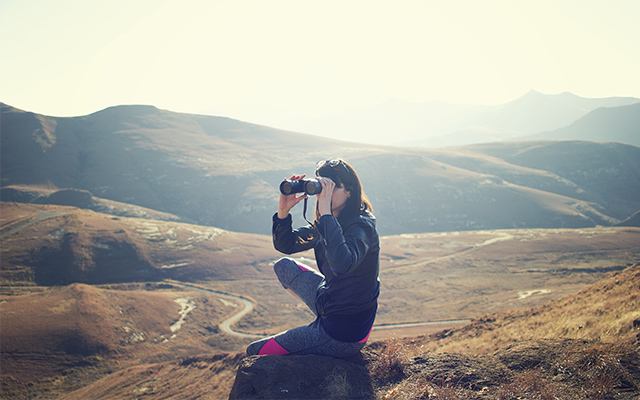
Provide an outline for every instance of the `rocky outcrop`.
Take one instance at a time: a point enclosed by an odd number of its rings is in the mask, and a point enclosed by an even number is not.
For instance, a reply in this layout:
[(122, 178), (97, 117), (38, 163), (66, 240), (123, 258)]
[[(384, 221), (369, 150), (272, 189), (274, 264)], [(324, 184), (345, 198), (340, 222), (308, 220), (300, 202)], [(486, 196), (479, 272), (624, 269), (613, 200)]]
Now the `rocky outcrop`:
[(254, 356), (244, 358), (239, 367), (229, 399), (390, 399), (455, 399), (486, 400), (500, 398), (543, 398), (536, 395), (579, 400), (596, 398), (637, 399), (640, 392), (640, 353), (629, 344), (569, 339), (546, 339), (519, 342), (499, 350), (493, 354), (477, 355), (468, 354), (424, 353), (409, 357), (414, 352), (394, 341), (371, 343), (360, 356), (344, 360), (315, 356)]
[(357, 357), (349, 359), (339, 359), (309, 355), (304, 356), (254, 356), (245, 358), (240, 365), (229, 399), (369, 399), (374, 398), (372, 383), (363, 357)]

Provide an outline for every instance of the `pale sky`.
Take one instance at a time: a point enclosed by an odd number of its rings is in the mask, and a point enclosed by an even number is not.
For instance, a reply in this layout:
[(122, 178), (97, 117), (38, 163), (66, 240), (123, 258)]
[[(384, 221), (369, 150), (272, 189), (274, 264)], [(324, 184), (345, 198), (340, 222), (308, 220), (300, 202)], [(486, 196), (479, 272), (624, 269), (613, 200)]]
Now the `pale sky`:
[(310, 117), (378, 103), (390, 98), (414, 102), (441, 100), (462, 104), (500, 104), (513, 100), (531, 89), (550, 94), (568, 91), (583, 97), (640, 96), (640, 0), (414, 0), (329, 0), (317, 1), (293, 0), (106, 0), (0, 0), (0, 101), (22, 109), (52, 116), (76, 116), (89, 114), (114, 105), (147, 104), (172, 111), (220, 115), (275, 126), (281, 118)]

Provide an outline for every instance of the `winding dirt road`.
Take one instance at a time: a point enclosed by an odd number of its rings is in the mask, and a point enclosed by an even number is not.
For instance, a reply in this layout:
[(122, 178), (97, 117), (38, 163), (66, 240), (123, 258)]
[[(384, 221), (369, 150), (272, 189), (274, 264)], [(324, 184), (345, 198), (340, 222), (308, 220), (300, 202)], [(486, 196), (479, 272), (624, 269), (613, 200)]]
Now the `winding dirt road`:
[(191, 289), (193, 289), (213, 294), (220, 297), (240, 302), (243, 306), (241, 310), (235, 314), (234, 314), (222, 322), (219, 326), (222, 331), (228, 334), (251, 339), (259, 339), (265, 337), (261, 335), (252, 334), (232, 329), (232, 326), (253, 310), (255, 305), (254, 302), (247, 298), (223, 292), (213, 290), (194, 285), (169, 280), (168, 282), (175, 285)]
[[(168, 283), (213, 294), (224, 298), (237, 301), (241, 303), (243, 307), (238, 313), (234, 314), (222, 322), (219, 326), (222, 331), (228, 334), (251, 339), (259, 339), (266, 336), (252, 334), (240, 331), (234, 330), (232, 326), (253, 310), (255, 305), (253, 301), (247, 298), (227, 293), (204, 288), (198, 286), (169, 280)], [(373, 331), (382, 330), (408, 328), (432, 325), (466, 323), (472, 321), (469, 319), (457, 319), (453, 320), (428, 321), (420, 322), (411, 322), (388, 324), (378, 324), (373, 327)]]

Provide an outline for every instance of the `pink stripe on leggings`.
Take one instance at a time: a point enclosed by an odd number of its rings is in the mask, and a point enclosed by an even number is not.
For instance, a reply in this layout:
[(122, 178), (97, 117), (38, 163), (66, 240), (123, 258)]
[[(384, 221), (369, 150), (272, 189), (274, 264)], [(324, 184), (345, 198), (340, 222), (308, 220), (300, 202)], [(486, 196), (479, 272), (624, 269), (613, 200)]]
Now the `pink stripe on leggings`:
[(290, 353), (277, 343), (274, 338), (272, 338), (263, 345), (258, 354), (259, 355), (285, 355)]
[(373, 329), (371, 329), (365, 338), (358, 342), (359, 343), (366, 343), (371, 334), (372, 330)]
[(297, 262), (295, 262), (300, 268), (301, 269), (305, 271), (313, 271), (313, 269), (301, 263)]

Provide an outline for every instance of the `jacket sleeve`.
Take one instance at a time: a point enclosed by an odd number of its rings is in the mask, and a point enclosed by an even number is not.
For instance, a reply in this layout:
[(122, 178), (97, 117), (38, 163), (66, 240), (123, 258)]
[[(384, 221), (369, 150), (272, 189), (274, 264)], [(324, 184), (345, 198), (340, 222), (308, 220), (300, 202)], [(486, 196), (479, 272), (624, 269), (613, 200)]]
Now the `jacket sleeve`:
[(318, 223), (318, 229), (323, 240), (330, 268), (337, 275), (347, 273), (353, 271), (364, 260), (368, 253), (371, 245), (372, 238), (364, 224), (357, 223), (349, 225), (344, 233), (337, 219), (329, 214), (321, 217)]
[(292, 218), (290, 214), (284, 219), (279, 219), (276, 212), (273, 217), (272, 236), (274, 248), (279, 251), (286, 254), (291, 254), (307, 250), (313, 248), (317, 240), (315, 232), (315, 229), (309, 226), (300, 228), (295, 231), (292, 227)]

